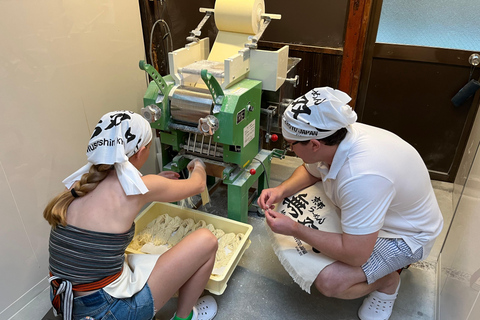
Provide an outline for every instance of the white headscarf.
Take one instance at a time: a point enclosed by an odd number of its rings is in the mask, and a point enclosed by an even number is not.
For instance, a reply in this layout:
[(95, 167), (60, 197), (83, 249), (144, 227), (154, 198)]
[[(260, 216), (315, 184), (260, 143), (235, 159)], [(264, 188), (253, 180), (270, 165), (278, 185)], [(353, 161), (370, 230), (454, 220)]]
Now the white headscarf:
[(328, 87), (322, 87), (313, 89), (302, 96), (296, 99), (288, 106), (283, 115), (282, 120), (282, 133), (285, 139), (300, 141), (306, 141), (312, 139), (322, 139), (327, 137), (344, 127), (350, 130), (350, 125), (354, 123), (357, 119), (357, 115), (347, 103), (352, 99), (344, 92)]
[(62, 181), (69, 190), (76, 181), (80, 180), (83, 174), (87, 173), (92, 165), (103, 164), (114, 165), (119, 180), (126, 194), (126, 195), (145, 194), (148, 190), (141, 178), (141, 173), (130, 163), (128, 159), (144, 146), (145, 146), (152, 140), (152, 130), (149, 123), (141, 115), (128, 111), (115, 111), (106, 114), (102, 117), (95, 128), (87, 148), (87, 155), (88, 163), (77, 171)]

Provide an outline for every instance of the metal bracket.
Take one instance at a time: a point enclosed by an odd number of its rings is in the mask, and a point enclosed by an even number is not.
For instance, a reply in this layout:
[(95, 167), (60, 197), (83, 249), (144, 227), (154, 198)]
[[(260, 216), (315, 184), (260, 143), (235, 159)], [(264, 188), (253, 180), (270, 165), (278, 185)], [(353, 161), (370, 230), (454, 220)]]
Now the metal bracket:
[(207, 86), (212, 96), (215, 106), (213, 112), (214, 113), (219, 113), (225, 97), (224, 93), (220, 85), (214, 77), (209, 73), (207, 69), (202, 69), (201, 72), (201, 77)]
[(139, 67), (140, 69), (145, 71), (151, 76), (153, 80), (157, 85), (159, 89), (164, 96), (167, 95), (167, 85), (163, 78), (154, 67), (149, 64), (147, 64), (144, 60), (140, 60), (139, 63)]
[(275, 14), (262, 14), (261, 17), (263, 19), (263, 23), (261, 23), (261, 26), (259, 32), (255, 35), (248, 38), (253, 42), (249, 43), (245, 43), (245, 47), (252, 49), (257, 49), (258, 45), (257, 44), (259, 40), (270, 23), (272, 19), (281, 19), (281, 15)]
[(287, 150), (286, 152), (286, 150), (278, 149), (274, 148), (272, 151), (272, 156), (276, 158), (283, 159), (285, 158)]
[(285, 82), (292, 84), (294, 88), (298, 88), (297, 87), (299, 83), (299, 75), (295, 75), (295, 77), (293, 78), (287, 78), (286, 77)]
[(201, 30), (208, 19), (213, 15), (214, 11), (214, 9), (212, 9), (200, 8), (200, 12), (205, 12), (205, 15), (198, 25), (195, 30), (190, 31), (190, 36), (186, 37), (187, 41), (194, 42), (198, 42), (200, 38), (198, 38), (201, 34)]
[(163, 169), (176, 172), (180, 172), (187, 166), (190, 161), (190, 159), (179, 153), (173, 158), (171, 162), (165, 165)]
[(239, 174), (243, 173), (244, 169), (243, 171), (238, 165), (236, 165), (228, 164), (223, 171), (223, 175), (222, 180), (224, 180), (225, 183), (232, 183), (237, 178)]

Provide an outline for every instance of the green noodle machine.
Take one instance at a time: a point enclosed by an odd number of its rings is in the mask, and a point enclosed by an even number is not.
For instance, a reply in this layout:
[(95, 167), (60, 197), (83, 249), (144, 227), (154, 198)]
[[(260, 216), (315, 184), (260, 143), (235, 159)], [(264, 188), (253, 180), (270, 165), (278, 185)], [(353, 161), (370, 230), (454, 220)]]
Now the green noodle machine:
[[(169, 66), (170, 74), (162, 77), (153, 66), (140, 61), (140, 68), (149, 74), (152, 79), (144, 96), (144, 106), (140, 112), (149, 121), (160, 137), (161, 160), (162, 170), (182, 171), (192, 158), (199, 157), (206, 163), (210, 183), (221, 180), (227, 186), (228, 200), (228, 218), (247, 223), (248, 209), (252, 199), (248, 190), (257, 182), (257, 196), (268, 184), (271, 160), (273, 156), (283, 156), (279, 150), (267, 150), (260, 148), (260, 126), (261, 116), (268, 115), (269, 111), (262, 108), (262, 94), (266, 91), (276, 92), (286, 79), (288, 58), (288, 45), (276, 51), (257, 50), (257, 42), (270, 21), (280, 16), (261, 13), (258, 33), (244, 38), (245, 42), (241, 48), (232, 53), (227, 49), (223, 55), (217, 51), (214, 58), (209, 50), (209, 38), (199, 39), (200, 30), (207, 19), (214, 14), (215, 9), (201, 9), (205, 17), (187, 39), (191, 41), (185, 47), (169, 53)], [(274, 140), (275, 136), (268, 131), (264, 138)]]

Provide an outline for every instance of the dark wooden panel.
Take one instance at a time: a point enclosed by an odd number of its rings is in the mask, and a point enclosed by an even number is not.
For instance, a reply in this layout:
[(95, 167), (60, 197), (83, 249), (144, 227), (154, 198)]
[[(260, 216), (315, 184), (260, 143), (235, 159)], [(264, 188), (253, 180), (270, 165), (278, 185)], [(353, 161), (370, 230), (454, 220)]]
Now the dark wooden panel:
[(300, 78), (300, 82), (295, 93), (297, 97), (305, 93), (314, 88), (322, 86), (328, 86), (336, 88), (338, 84), (340, 73), (341, 62), (342, 56), (319, 53), (290, 50), (289, 56), (301, 58), (302, 60), (297, 68)]
[[(446, 65), (431, 63), (374, 58), (373, 60), (365, 103), (360, 119), (361, 122), (381, 127), (394, 132), (410, 143), (419, 151), (429, 170), (444, 180), (453, 182), (471, 126), (471, 122), (476, 112), (471, 106), (473, 97), (459, 107), (455, 107), (450, 100), (468, 81), (469, 68), (452, 65)], [(478, 69), (473, 77), (480, 77)]]
[(349, 0), (338, 0), (334, 1), (326, 0), (298, 0), (294, 2), (283, 0), (265, 0), (266, 13), (274, 13), (282, 15), (282, 19), (278, 21), (272, 21), (265, 33), (263, 39), (271, 41), (310, 45), (324, 47), (342, 48), (343, 44), (345, 29), (345, 23), (347, 15)]

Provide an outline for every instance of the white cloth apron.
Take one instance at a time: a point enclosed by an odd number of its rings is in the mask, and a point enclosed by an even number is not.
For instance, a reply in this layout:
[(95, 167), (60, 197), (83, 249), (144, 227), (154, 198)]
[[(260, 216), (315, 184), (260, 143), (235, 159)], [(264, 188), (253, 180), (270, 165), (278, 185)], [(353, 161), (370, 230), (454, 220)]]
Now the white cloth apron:
[[(294, 220), (326, 232), (342, 233), (341, 225), (339, 215), (339, 209), (326, 197), (321, 181), (311, 186), (286, 199), (277, 205), (275, 211), (283, 213)], [(296, 283), (304, 290), (309, 293), (312, 284), (320, 272), (327, 266), (336, 261), (318, 252), (318, 251), (308, 244), (291, 236), (287, 236), (274, 233), (266, 224), (266, 227), (272, 239), (272, 246), (281, 263)]]
[(160, 255), (146, 254), (127, 254), (125, 258), (123, 271), (120, 277), (110, 284), (103, 288), (104, 291), (113, 297), (120, 299), (131, 297), (138, 292), (143, 289)]

